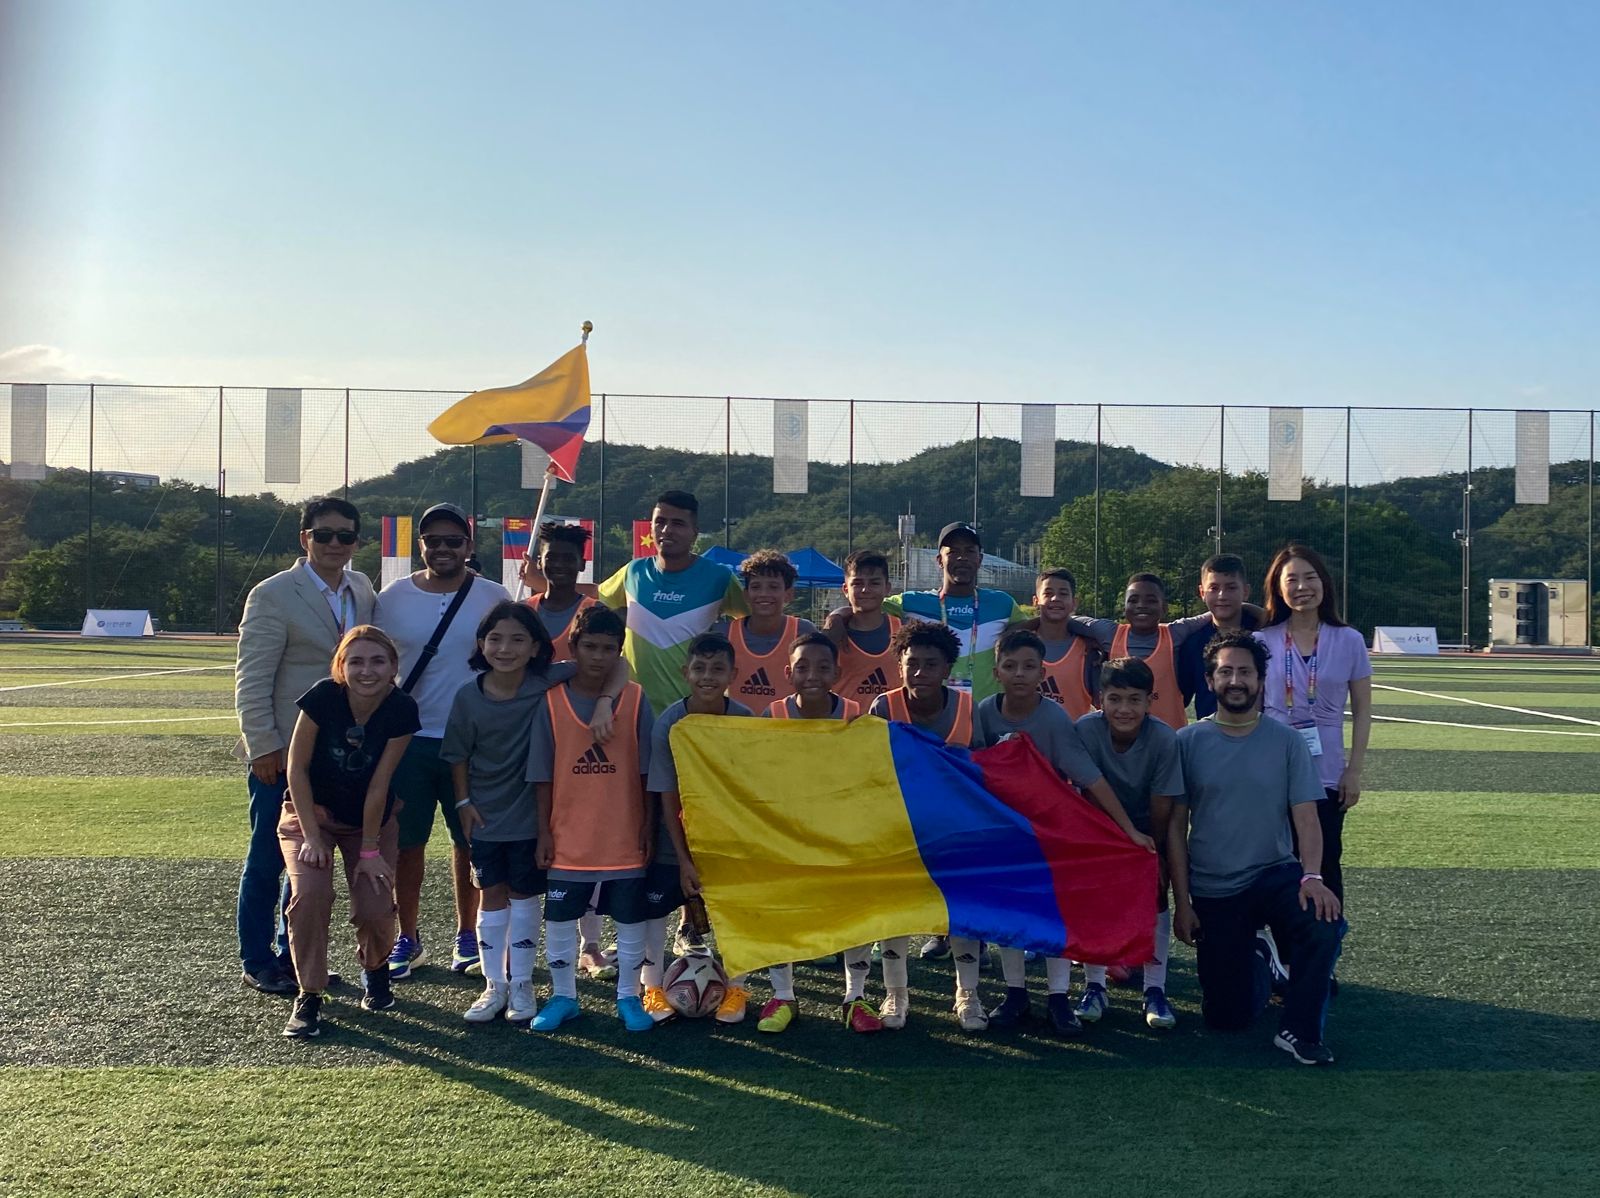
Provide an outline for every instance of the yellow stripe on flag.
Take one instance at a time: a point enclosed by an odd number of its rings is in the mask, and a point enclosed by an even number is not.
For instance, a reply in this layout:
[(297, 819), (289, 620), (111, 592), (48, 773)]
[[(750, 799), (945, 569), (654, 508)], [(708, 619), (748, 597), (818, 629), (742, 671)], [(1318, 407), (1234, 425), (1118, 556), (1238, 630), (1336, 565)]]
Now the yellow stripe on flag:
[(897, 935), (946, 931), (949, 909), (922, 862), (896, 774), (885, 722), (868, 716), (847, 725), (839, 721), (792, 721), (693, 715), (674, 725), (671, 734), (686, 833), (725, 964), (732, 973), (813, 957)]

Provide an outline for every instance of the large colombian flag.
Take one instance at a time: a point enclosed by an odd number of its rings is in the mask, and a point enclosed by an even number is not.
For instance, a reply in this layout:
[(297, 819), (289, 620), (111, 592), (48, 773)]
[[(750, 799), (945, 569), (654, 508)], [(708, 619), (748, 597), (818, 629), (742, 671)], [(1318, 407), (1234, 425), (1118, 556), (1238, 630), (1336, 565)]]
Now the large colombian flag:
[(550, 456), (552, 469), (561, 480), (573, 482), (578, 458), (590, 420), (590, 383), (585, 344), (580, 344), (535, 376), (518, 385), (473, 392), (450, 407), (428, 426), (429, 433), (444, 444), (496, 444), (520, 439), (536, 444)]
[(912, 727), (867, 716), (852, 723), (690, 716), (674, 726), (671, 736), (687, 835), (726, 966), (732, 973), (813, 957), (897, 935), (944, 932), (1097, 963), (1138, 965), (1151, 957), (1157, 881), (1155, 855), (1130, 843), (1110, 819), (1060, 778), (1030, 742), (1022, 737), (976, 754), (952, 748)]

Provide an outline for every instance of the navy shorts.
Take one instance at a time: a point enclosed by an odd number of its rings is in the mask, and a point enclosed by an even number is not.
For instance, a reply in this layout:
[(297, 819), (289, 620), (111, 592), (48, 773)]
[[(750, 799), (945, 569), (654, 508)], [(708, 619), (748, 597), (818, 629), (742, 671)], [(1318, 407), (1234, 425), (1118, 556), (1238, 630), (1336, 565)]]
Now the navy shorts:
[(470, 846), (470, 859), (473, 882), (480, 891), (504, 884), (514, 893), (525, 897), (544, 894), (547, 886), (545, 872), (536, 865), (537, 840), (531, 839), (512, 841), (488, 841), (473, 839)]
[(649, 918), (647, 896), (649, 892), (647, 877), (601, 881), (596, 895), (594, 881), (575, 881), (563, 878), (547, 880), (545, 887), (545, 918), (547, 922), (565, 922), (579, 920), (590, 907), (593, 896), (593, 908), (599, 915), (607, 915), (622, 924), (640, 923)]
[(645, 878), (645, 919), (663, 918), (683, 905), (685, 898), (681, 889), (678, 864), (656, 862), (649, 865)]

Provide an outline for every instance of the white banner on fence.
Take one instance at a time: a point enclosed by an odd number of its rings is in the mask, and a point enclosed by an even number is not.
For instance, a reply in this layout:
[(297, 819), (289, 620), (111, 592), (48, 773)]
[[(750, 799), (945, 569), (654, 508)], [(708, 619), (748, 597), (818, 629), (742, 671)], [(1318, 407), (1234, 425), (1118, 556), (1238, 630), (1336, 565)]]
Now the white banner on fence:
[(11, 389), (11, 457), (10, 478), (20, 481), (42, 481), (46, 476), (47, 409), (47, 386), (40, 384), (12, 384)]
[(809, 488), (808, 465), (808, 406), (806, 400), (774, 400), (773, 404), (774, 422), (773, 489), (774, 494), (805, 494)]
[(1436, 627), (1390, 626), (1377, 626), (1374, 630), (1372, 652), (1382, 653), (1437, 656), (1439, 652)]
[(81, 631), (82, 636), (109, 637), (149, 637), (155, 635), (153, 622), (147, 610), (117, 610), (91, 609), (86, 612)]
[(1515, 480), (1515, 504), (1548, 504), (1550, 468), (1549, 413), (1545, 411), (1517, 411), (1515, 427), (1516, 455)]
[(302, 393), (300, 389), (270, 388), (266, 390), (264, 460), (264, 483), (300, 483), (301, 470)]
[[(541, 489), (550, 460), (548, 453), (534, 443), (527, 441), (521, 441), (521, 489)], [(559, 480), (555, 480), (555, 485), (559, 485)]]
[(1303, 409), (1272, 407), (1269, 413), (1269, 446), (1268, 501), (1300, 501), (1303, 496)]
[(1021, 410), (1020, 440), (1021, 446), (1020, 495), (1024, 497), (1054, 497), (1056, 419), (1055, 407), (1050, 405), (1024, 405)]

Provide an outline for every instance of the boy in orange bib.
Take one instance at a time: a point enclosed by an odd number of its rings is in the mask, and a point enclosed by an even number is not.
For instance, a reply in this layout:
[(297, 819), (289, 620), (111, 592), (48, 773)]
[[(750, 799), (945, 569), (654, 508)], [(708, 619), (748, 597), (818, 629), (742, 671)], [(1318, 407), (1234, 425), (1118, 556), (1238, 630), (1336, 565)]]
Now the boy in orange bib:
[(891, 643), (902, 622), (881, 610), (890, 588), (890, 568), (886, 556), (874, 550), (856, 550), (844, 562), (844, 595), (849, 606), (848, 612), (832, 612), (826, 621), (824, 630), (839, 648), (839, 675), (834, 688), (840, 696), (868, 706), (877, 696), (893, 689), (899, 678), (898, 660)]
[(575, 965), (578, 951), (578, 923), (599, 883), (594, 909), (615, 922), (618, 949), (617, 1012), (627, 1031), (649, 1031), (656, 1025), (639, 1001), (640, 969), (644, 956), (647, 872), (654, 834), (645, 786), (653, 715), (640, 687), (630, 682), (616, 703), (615, 733), (604, 747), (596, 743), (587, 726), (609, 674), (621, 656), (625, 627), (619, 615), (598, 604), (577, 616), (571, 639), (577, 665), (577, 676), (549, 693), (545, 712), (535, 717), (531, 732), (527, 776), (535, 784), (538, 807), (538, 867), (547, 871), (545, 918), (547, 959), (552, 977), (553, 997), (529, 1025), (532, 1032), (551, 1032), (580, 1013), (576, 993)]
[(798, 572), (785, 555), (772, 550), (759, 550), (745, 559), (739, 567), (751, 615), (728, 620), (726, 634), (735, 651), (734, 679), (728, 697), (757, 711), (794, 693), (785, 673), (791, 646), (798, 637), (816, 631), (812, 622), (785, 613), (793, 597)]

